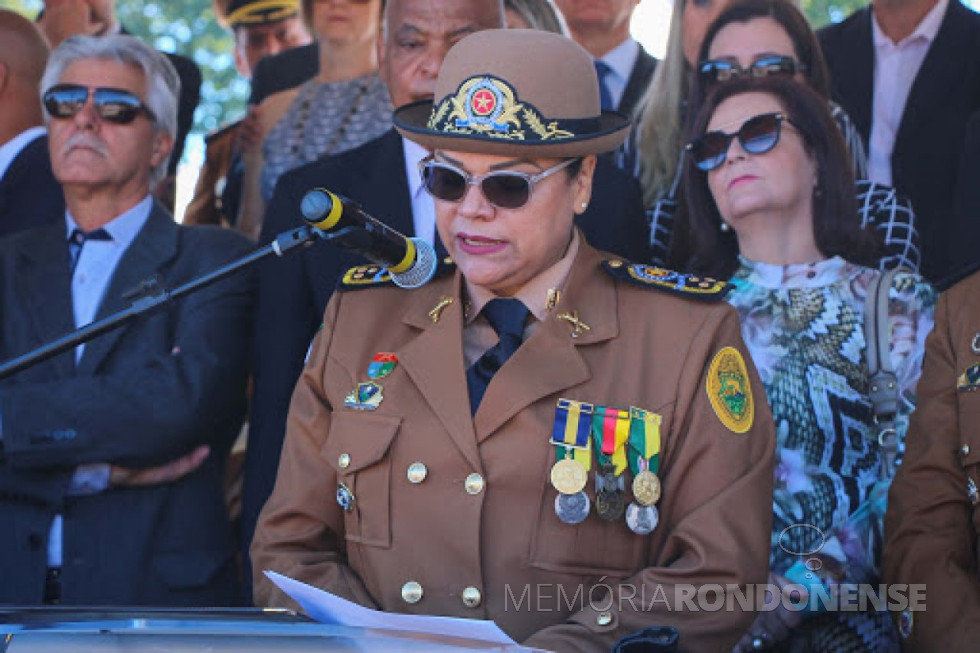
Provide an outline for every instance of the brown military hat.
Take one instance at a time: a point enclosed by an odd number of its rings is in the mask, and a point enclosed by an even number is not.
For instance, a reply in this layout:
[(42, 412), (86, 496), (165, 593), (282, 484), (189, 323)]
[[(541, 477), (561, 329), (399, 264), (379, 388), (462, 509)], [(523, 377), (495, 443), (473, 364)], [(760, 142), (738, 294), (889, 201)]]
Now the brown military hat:
[(629, 120), (618, 112), (601, 110), (597, 75), (590, 55), (574, 41), (561, 35), (534, 30), (498, 30), (481, 31), (465, 37), (450, 50), (440, 70), (435, 89), (435, 101), (416, 102), (397, 109), (394, 115), (394, 126), (403, 136), (428, 148), (500, 155), (520, 155), (565, 158), (605, 152), (620, 145), (629, 133)]

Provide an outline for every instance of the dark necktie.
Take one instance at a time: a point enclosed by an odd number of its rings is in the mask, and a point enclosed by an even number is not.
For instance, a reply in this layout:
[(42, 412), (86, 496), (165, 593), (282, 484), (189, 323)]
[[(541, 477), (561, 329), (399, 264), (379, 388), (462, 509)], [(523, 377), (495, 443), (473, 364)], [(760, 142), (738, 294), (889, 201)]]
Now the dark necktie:
[(608, 76), (612, 73), (611, 67), (606, 63), (598, 59), (594, 59), (594, 65), (597, 73), (599, 86), (601, 108), (604, 110), (615, 110), (611, 93), (608, 87), (607, 80)]
[(68, 240), (69, 244), (69, 251), (71, 264), (70, 267), (71, 276), (73, 276), (83, 246), (87, 240), (111, 241), (112, 239), (108, 232), (102, 228), (97, 229), (90, 232), (85, 232), (76, 228), (71, 233)]
[(475, 414), (490, 381), (494, 375), (506, 361), (520, 346), (523, 340), (524, 324), (529, 314), (528, 308), (517, 298), (493, 299), (485, 305), (482, 312), (499, 337), (499, 342), (484, 353), (467, 371), (466, 375), (472, 414)]

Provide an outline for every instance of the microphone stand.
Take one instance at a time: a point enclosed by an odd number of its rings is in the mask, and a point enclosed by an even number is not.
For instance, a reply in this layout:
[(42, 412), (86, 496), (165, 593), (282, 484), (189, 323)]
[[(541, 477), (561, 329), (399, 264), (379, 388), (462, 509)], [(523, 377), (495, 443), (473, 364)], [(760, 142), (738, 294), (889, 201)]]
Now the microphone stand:
[(174, 301), (214, 283), (256, 262), (273, 254), (280, 257), (292, 250), (310, 245), (317, 239), (330, 240), (347, 235), (352, 226), (328, 234), (309, 226), (303, 226), (279, 235), (269, 244), (255, 250), (241, 258), (170, 291), (162, 287), (156, 277), (143, 281), (133, 290), (125, 294), (124, 298), (133, 300), (130, 306), (100, 320), (92, 322), (34, 350), (0, 365), (0, 380), (4, 379), (119, 327), (139, 317), (159, 309)]

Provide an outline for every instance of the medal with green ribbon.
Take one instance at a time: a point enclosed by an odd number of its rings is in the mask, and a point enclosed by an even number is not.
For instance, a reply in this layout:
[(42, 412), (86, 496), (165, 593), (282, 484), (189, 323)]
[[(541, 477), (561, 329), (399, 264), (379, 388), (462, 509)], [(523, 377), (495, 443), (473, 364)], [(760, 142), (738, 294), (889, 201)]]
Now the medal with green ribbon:
[(630, 411), (630, 426), (628, 456), (630, 469), (633, 475), (632, 490), (634, 500), (626, 511), (627, 523), (631, 530), (639, 534), (647, 534), (655, 528), (659, 520), (659, 512), (655, 506), (661, 495), (661, 485), (659, 477), (659, 456), (661, 445), (660, 433), (661, 415), (631, 406)]

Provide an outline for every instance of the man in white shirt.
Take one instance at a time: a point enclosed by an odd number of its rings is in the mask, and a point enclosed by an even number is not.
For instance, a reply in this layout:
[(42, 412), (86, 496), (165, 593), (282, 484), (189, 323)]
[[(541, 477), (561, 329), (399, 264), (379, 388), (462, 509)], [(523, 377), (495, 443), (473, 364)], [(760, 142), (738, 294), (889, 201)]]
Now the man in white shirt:
[(49, 223), (61, 219), (64, 205), (60, 187), (52, 175), (39, 97), (39, 83), (48, 58), (49, 48), (43, 36), (33, 23), (13, 11), (0, 9), (0, 237), (31, 227)]
[(556, 4), (564, 16), (571, 36), (594, 57), (600, 80), (600, 87), (603, 109), (617, 110), (629, 116), (637, 110), (637, 105), (650, 81), (657, 63), (630, 34), (630, 24), (633, 12), (641, 0), (608, 0), (602, 3), (591, 0), (556, 0)]
[(954, 272), (948, 250), (955, 193), (959, 183), (975, 183), (958, 179), (967, 121), (980, 105), (980, 16), (956, 0), (875, 0), (842, 22), (822, 29), (818, 35), (832, 76), (834, 96), (851, 117), (866, 143), (870, 180), (892, 185), (911, 198), (922, 243), (922, 273), (935, 283)]

